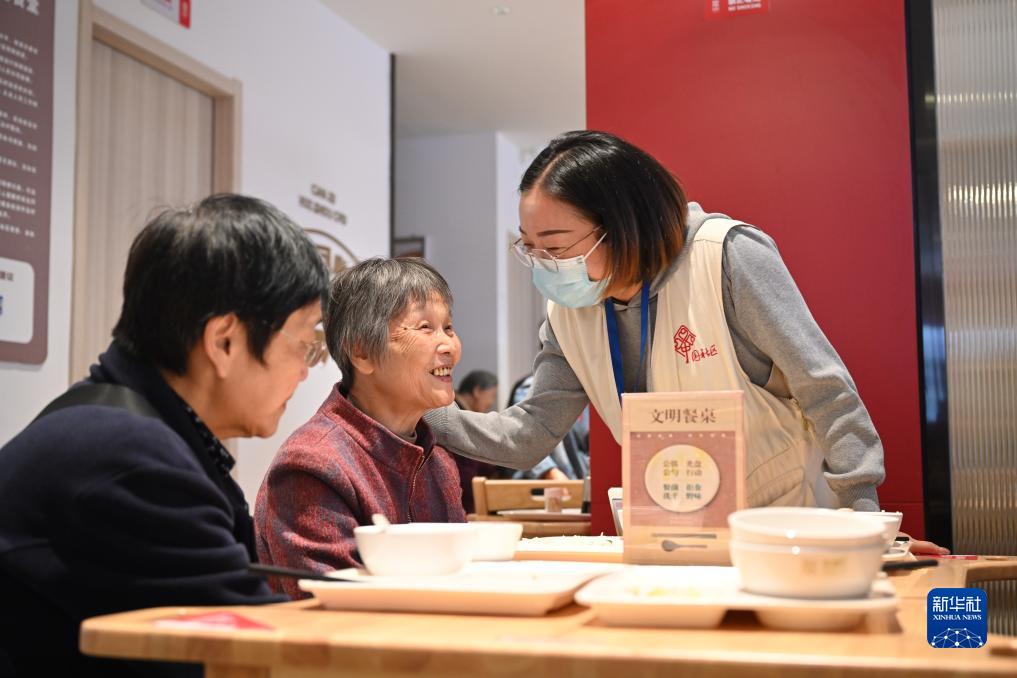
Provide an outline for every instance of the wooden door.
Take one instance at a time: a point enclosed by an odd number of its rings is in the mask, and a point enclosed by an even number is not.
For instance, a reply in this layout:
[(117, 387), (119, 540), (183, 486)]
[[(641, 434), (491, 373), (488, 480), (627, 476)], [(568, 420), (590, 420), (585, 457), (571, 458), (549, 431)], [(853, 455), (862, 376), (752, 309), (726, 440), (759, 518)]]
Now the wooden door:
[(71, 345), (71, 382), (85, 377), (89, 366), (110, 342), (112, 329), (121, 311), (123, 277), (129, 246), (144, 224), (162, 208), (196, 201), (213, 192), (213, 98), (94, 38), (91, 47), (89, 114), (87, 128), (89, 151), (87, 169), (87, 234), (77, 243), (75, 257), (76, 280)]

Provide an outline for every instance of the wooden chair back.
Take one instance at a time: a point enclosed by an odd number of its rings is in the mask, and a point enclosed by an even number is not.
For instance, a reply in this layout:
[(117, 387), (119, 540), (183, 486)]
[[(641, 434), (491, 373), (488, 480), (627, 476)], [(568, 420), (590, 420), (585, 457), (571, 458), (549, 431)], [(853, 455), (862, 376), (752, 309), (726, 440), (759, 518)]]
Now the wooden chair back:
[(562, 505), (568, 508), (580, 508), (582, 504), (583, 480), (497, 480), (479, 476), (473, 478), (472, 483), (476, 515), (493, 514), (500, 510), (515, 509), (543, 510), (544, 506), (543, 489), (551, 487), (565, 487), (571, 496)]

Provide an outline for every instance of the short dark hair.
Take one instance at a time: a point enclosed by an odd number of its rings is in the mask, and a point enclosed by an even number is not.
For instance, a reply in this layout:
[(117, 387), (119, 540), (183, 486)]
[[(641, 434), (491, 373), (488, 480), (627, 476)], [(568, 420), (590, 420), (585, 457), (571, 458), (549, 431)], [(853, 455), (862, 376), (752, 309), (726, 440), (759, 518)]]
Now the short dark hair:
[(484, 390), (498, 386), (498, 379), (493, 373), (483, 370), (473, 370), (463, 377), (456, 392), (462, 394), (471, 394), (477, 389)]
[(129, 352), (173, 373), (185, 374), (189, 352), (200, 338), (209, 319), (233, 312), (246, 327), (249, 349), (261, 361), (268, 343), (293, 311), (323, 297), (328, 285), (328, 272), (320, 255), (301, 229), (283, 213), (263, 200), (235, 194), (217, 194), (185, 207), (167, 209), (150, 220), (131, 245), (124, 280), (122, 313), (112, 333), (116, 341)]
[(615, 135), (598, 131), (570, 131), (555, 137), (535, 158), (523, 175), (519, 188), (523, 194), (535, 187), (576, 209), (592, 223), (604, 229), (609, 250), (607, 295), (653, 278), (667, 268), (684, 247), (687, 209), (687, 200), (679, 181), (651, 155)]
[(351, 355), (358, 349), (374, 360), (381, 361), (386, 354), (389, 337), (389, 322), (413, 303), (425, 303), (435, 294), (451, 309), (453, 300), (450, 288), (440, 273), (422, 259), (409, 257), (392, 259), (378, 258), (368, 259), (338, 273), (333, 279), (324, 316), (325, 337), (330, 353), (342, 372), (340, 391), (347, 395), (353, 385), (355, 376)]

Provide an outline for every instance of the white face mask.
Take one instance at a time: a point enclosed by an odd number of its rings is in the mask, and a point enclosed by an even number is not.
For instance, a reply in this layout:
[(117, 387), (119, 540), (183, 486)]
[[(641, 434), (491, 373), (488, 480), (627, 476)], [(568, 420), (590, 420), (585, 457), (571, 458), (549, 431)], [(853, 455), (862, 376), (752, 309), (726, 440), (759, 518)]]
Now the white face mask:
[(605, 232), (586, 254), (566, 259), (553, 259), (553, 269), (543, 265), (541, 260), (537, 260), (532, 270), (533, 283), (544, 296), (562, 306), (569, 308), (580, 308), (594, 305), (600, 302), (607, 285), (607, 280), (593, 281), (589, 278), (585, 259), (596, 249), (606, 236)]

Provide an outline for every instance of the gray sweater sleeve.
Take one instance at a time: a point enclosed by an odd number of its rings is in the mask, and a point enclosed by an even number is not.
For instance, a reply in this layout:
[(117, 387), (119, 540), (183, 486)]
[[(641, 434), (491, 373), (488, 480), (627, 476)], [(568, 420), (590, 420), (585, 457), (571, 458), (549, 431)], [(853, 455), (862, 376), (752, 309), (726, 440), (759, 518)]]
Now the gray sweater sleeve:
[[(814, 319), (771, 239), (757, 228), (739, 227), (731, 231), (725, 246), (723, 267), (727, 321), (736, 345), (747, 349), (755, 358), (766, 357), (784, 373), (790, 392), (814, 426), (817, 438), (826, 455), (825, 470), (827, 480), (843, 506), (863, 510), (879, 510), (876, 486), (884, 480), (883, 448), (868, 413), (846, 368)], [(740, 356), (740, 362), (757, 362), (745, 356)]]
[(478, 413), (461, 410), (455, 404), (426, 413), (425, 419), (434, 431), (440, 445), (464, 456), (526, 471), (550, 454), (575, 423), (589, 401), (584, 389), (566, 360), (546, 319), (539, 332), (541, 349), (534, 361), (532, 386), (528, 398), (502, 412)]

